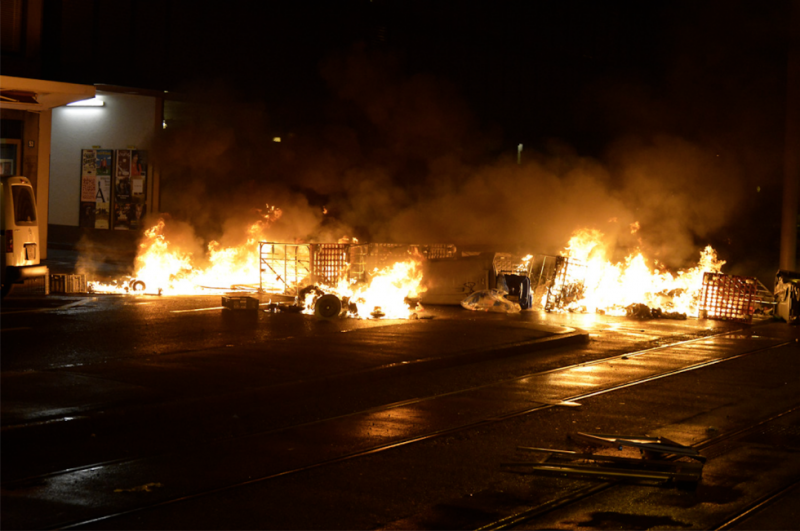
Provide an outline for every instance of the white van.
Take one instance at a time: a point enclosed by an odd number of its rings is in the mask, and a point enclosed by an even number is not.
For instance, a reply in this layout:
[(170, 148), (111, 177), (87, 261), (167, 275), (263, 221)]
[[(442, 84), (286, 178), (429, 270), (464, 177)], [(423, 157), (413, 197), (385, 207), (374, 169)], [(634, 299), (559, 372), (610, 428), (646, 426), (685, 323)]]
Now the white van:
[(2, 267), (0, 271), (2, 278), (2, 286), (0, 293), (3, 298), (9, 293), (13, 284), (22, 282), (28, 278), (48, 276), (48, 268), (40, 263), (39, 231), (36, 204), (32, 185), (26, 177), (17, 176), (0, 177), (2, 181), (0, 188), (0, 232), (2, 236)]

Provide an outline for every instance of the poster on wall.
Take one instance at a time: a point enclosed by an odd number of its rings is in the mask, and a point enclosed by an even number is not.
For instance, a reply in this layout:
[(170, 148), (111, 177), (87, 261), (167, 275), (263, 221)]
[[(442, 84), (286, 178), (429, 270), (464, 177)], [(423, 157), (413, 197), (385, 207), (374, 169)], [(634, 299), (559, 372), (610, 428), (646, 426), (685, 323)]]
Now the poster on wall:
[(125, 230), (142, 228), (142, 219), (146, 209), (147, 190), (146, 185), (148, 167), (147, 162), (147, 152), (142, 150), (135, 150), (125, 149), (116, 151), (116, 167), (114, 185), (114, 208), (113, 223), (114, 229)]
[(111, 204), (111, 176), (113, 157), (113, 150), (97, 150), (96, 162), (97, 184), (96, 197), (95, 228), (99, 228), (106, 229), (110, 228), (110, 223), (109, 216)]
[(81, 185), (80, 200), (79, 227), (95, 228), (95, 208), (97, 187), (96, 164), (96, 154), (95, 150), (82, 150), (81, 155), (81, 172), (80, 181)]
[(128, 230), (131, 228), (128, 214), (132, 198), (131, 193), (131, 154), (132, 150), (126, 149), (121, 149), (116, 151), (116, 168), (113, 187), (114, 199), (113, 226), (115, 230)]
[(113, 150), (100, 150), (90, 149), (81, 151), (81, 181), (79, 226), (90, 228), (106, 229), (110, 227), (109, 218), (111, 197), (110, 188), (113, 157)]

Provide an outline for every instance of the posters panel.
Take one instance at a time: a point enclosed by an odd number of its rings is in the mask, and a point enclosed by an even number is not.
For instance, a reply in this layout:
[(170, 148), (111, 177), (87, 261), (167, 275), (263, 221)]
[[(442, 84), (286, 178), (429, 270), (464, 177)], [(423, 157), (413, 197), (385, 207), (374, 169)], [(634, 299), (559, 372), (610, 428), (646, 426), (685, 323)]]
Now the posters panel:
[(80, 197), (79, 226), (84, 227), (95, 228), (95, 223), (97, 186), (96, 163), (96, 150), (81, 150), (81, 167), (80, 184), (81, 188)]
[(111, 176), (113, 164), (113, 150), (88, 149), (81, 152), (81, 186), (80, 201), (79, 226), (84, 227), (102, 229), (110, 229), (111, 183)]
[(141, 228), (142, 219), (146, 211), (147, 195), (147, 178), (148, 174), (147, 151), (139, 150), (122, 149), (116, 151), (116, 162), (113, 189), (114, 198), (113, 221), (113, 228), (120, 230), (137, 229)]
[(137, 203), (145, 203), (146, 199), (147, 169), (148, 171), (147, 158), (147, 152), (143, 150), (133, 150), (131, 156), (131, 184), (132, 202)]
[(110, 229), (110, 224), (109, 216), (111, 204), (111, 175), (113, 164), (113, 150), (98, 150), (96, 158), (97, 188), (95, 200), (96, 204), (95, 228)]

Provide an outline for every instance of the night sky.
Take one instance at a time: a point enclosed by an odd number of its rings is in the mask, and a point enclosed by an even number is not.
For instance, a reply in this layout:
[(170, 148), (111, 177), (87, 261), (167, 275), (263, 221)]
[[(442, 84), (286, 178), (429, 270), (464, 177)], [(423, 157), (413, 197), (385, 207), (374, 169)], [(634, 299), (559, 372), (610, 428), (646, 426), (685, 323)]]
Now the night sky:
[[(426, 74), (453, 85), (484, 128), (500, 128), (508, 143), (528, 142), (536, 145), (555, 137), (599, 155), (611, 136), (669, 131), (698, 137), (704, 128), (729, 129), (728, 121), (744, 119), (742, 114), (776, 112), (769, 103), (779, 104), (786, 61), (787, 6), (781, 2), (600, 2), (522, 1), (514, 2), (424, 1), (362, 1), (334, 2), (233, 2), (231, 6), (244, 5), (243, 10), (204, 7), (204, 2), (173, 3), (170, 18), (168, 84), (180, 86), (183, 81), (211, 77), (226, 80), (256, 98), (291, 107), (289, 120), (313, 120), (320, 104), (331, 93), (319, 71), (332, 55), (344, 53), (360, 44), (398, 64), (398, 77)], [(147, 82), (158, 89), (159, 78)]]
[[(332, 217), (290, 227), (319, 234), (320, 226), (354, 232), (373, 240), (518, 241), (551, 252), (580, 223), (613, 233), (623, 249), (641, 243), (667, 263), (690, 259), (695, 249), (711, 242), (743, 268), (770, 269), (777, 253), (784, 138), (790, 2), (700, 1), (636, 2), (351, 0), (300, 2), (67, 0), (50, 4), (48, 44), (59, 53), (45, 61), (46, 72), (61, 80), (167, 90), (211, 102), (165, 133), (155, 154), (164, 169), (165, 191), (181, 189), (184, 201), (164, 202), (176, 216), (188, 216), (194, 224), (222, 226), (233, 205), (267, 194), (299, 209), (328, 207)], [(620, 236), (632, 221), (643, 222), (638, 243)], [(207, 220), (196, 217), (212, 195), (221, 207), (202, 209)], [(524, 145), (522, 164), (516, 164), (517, 144)], [(284, 137), (281, 146), (270, 145), (275, 134)], [(617, 230), (606, 226), (615, 217)]]

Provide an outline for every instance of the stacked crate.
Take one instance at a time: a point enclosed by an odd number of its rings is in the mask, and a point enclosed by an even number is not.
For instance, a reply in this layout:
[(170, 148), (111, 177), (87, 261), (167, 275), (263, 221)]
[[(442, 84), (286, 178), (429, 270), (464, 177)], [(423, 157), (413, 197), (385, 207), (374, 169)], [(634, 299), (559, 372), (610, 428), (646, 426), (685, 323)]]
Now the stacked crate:
[(82, 274), (50, 274), (50, 293), (63, 293), (67, 294), (76, 293), (87, 293), (87, 288), (86, 277)]
[(703, 288), (702, 303), (699, 314), (703, 318), (734, 321), (748, 323), (752, 321), (755, 307), (754, 300), (759, 282), (753, 277), (736, 276), (719, 273), (705, 272), (703, 280)]

